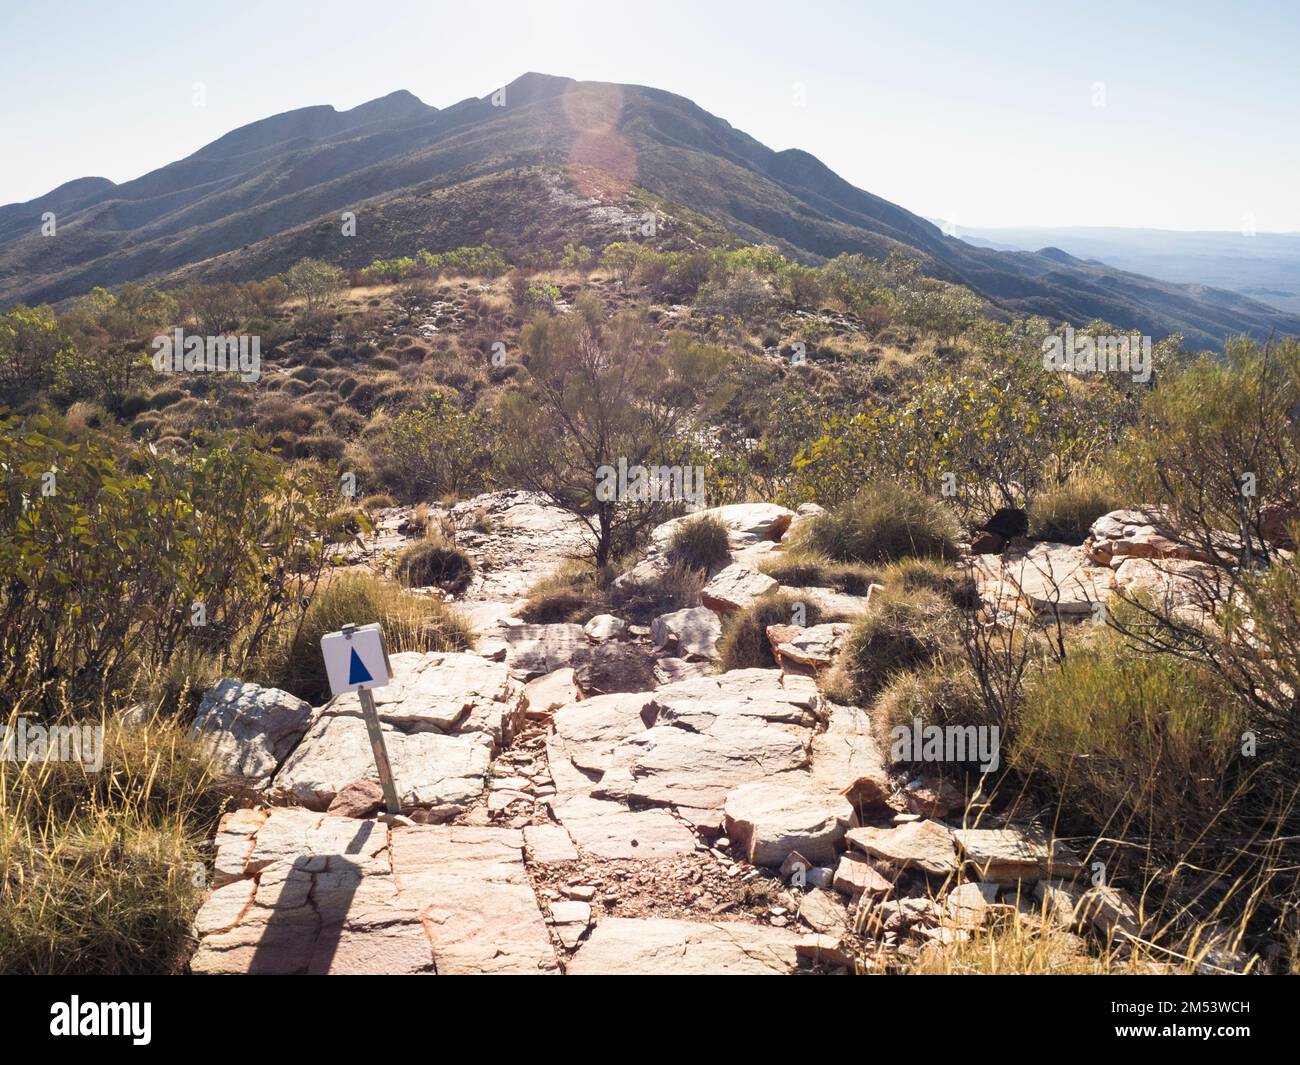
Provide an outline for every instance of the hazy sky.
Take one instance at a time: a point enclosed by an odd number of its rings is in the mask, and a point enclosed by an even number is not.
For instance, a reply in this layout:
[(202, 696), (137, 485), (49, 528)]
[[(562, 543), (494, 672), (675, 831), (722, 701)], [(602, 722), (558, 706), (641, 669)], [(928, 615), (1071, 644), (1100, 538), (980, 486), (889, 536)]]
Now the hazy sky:
[[(1300, 2), (1107, 2), (831, 2), (827, 0), (620, 3), (553, 0), (533, 5), (504, 0), (316, 2), (174, 0), (118, 3), (0, 0), (0, 204), (30, 199), (72, 178), (94, 174), (124, 181), (181, 157), (240, 124), (300, 106), (325, 103), (344, 109), (402, 87), (439, 108), (490, 91), (526, 71), (651, 85), (684, 95), (775, 149), (805, 148), (854, 184), (922, 214), (964, 225), (1107, 225), (1238, 231), (1249, 213), (1260, 231), (1300, 231), (1300, 62)], [(203, 82), (207, 103), (194, 106), (194, 83)]]

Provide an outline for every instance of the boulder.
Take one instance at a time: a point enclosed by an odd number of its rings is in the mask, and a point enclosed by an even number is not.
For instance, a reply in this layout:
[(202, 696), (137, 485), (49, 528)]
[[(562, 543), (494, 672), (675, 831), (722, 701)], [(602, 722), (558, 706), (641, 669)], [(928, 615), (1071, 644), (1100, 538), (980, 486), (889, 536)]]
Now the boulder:
[[(484, 733), (449, 735), (432, 732), (403, 732), (383, 721), (381, 727), (402, 807), (419, 806), (440, 809), (449, 817), (470, 805), (482, 793), (492, 751), (491, 737)], [(345, 786), (374, 773), (374, 760), (364, 722), (360, 715), (338, 711), (318, 715), (301, 742), (277, 772), (269, 789), (275, 797), (294, 801), (311, 810), (324, 811)]]
[(1227, 571), (1203, 562), (1181, 559), (1154, 559), (1135, 557), (1117, 558), (1114, 568), (1114, 585), (1120, 592), (1129, 597), (1141, 594), (1149, 597), (1157, 608), (1186, 618), (1200, 619), (1213, 610), (1215, 599), (1226, 595), (1231, 576)]
[(657, 650), (668, 650), (678, 657), (686, 659), (711, 659), (716, 656), (718, 639), (721, 635), (721, 624), (716, 614), (705, 606), (683, 609), (654, 618), (651, 625), (651, 638)]
[(840, 616), (851, 618), (866, 612), (870, 604), (870, 595), (852, 595), (827, 588), (786, 586), (782, 585), (778, 591), (795, 602), (817, 607), (822, 612), (822, 616)]
[(924, 818), (942, 818), (964, 809), (966, 802), (965, 792), (940, 778), (922, 778), (911, 780), (903, 787), (901, 795), (908, 811)]
[(841, 902), (836, 898), (819, 889), (812, 889), (800, 901), (798, 917), (816, 932), (825, 933), (843, 933), (847, 922), (847, 911)]
[(542, 824), (544, 825), (528, 825), (523, 828), (523, 835), (525, 852), (529, 860), (541, 864), (549, 864), (568, 861), (576, 861), (579, 856), (571, 838), (565, 829), (558, 825)]
[(816, 503), (809, 502), (798, 505), (795, 515), (782, 538), (787, 544), (794, 538), (794, 534), (801, 528), (805, 528), (817, 518), (826, 513), (825, 508)]
[(1077, 856), (1061, 842), (1050, 839), (1036, 826), (1013, 826), (1000, 829), (959, 829), (952, 833), (964, 859), (970, 864), (981, 881), (1010, 885), (1022, 880), (1035, 880), (1048, 877), (1072, 876), (1081, 871), (1082, 865)]
[(720, 614), (726, 614), (746, 608), (762, 597), (778, 587), (778, 582), (771, 577), (741, 563), (733, 563), (716, 574), (703, 589), (701, 595), (703, 605)]
[(779, 871), (783, 879), (792, 883), (802, 878), (806, 879), (807, 872), (815, 866), (806, 857), (797, 851), (791, 851), (781, 863)]
[[(393, 676), (389, 685), (372, 691), (380, 721), (406, 733), (438, 732), (450, 735), (485, 732), (496, 746), (508, 742), (521, 727), (524, 715), (521, 689), (505, 665), (470, 653), (433, 652), (406, 652), (392, 655)], [(348, 692), (329, 701), (320, 712), (360, 715), (359, 695)]]
[(1100, 607), (1109, 597), (1113, 577), (1109, 570), (1094, 565), (1081, 548), (1058, 544), (1036, 544), (1024, 556), (1009, 563), (1004, 571), (1016, 587), (1029, 610), (1038, 615), (1055, 615), (1062, 618), (1096, 618)]
[(766, 503), (743, 503), (722, 506), (673, 519), (655, 528), (651, 534), (651, 542), (654, 549), (665, 553), (677, 530), (683, 523), (701, 518), (714, 518), (726, 526), (733, 549), (742, 548), (763, 541), (780, 541), (796, 515), (794, 512), (778, 505)]
[(849, 851), (841, 856), (834, 874), (833, 887), (840, 892), (854, 898), (865, 894), (870, 897), (886, 896), (893, 891), (893, 883), (878, 871), (866, 857)]
[(587, 638), (593, 642), (598, 643), (608, 640), (622, 638), (625, 634), (627, 626), (623, 620), (611, 614), (600, 614), (590, 619), (583, 627), (583, 631)]
[(992, 883), (966, 883), (955, 888), (949, 894), (945, 902), (945, 907), (948, 917), (956, 924), (962, 927), (975, 928), (983, 926), (989, 914), (989, 907), (996, 902), (998, 886)]
[(767, 627), (767, 637), (779, 665), (784, 669), (795, 667), (792, 671), (810, 670), (815, 671), (823, 669), (830, 665), (840, 653), (852, 628), (850, 623), (826, 623), (808, 627), (801, 627), (790, 625), (773, 625)]
[(589, 646), (582, 626), (575, 624), (527, 624), (505, 628), (501, 634), (509, 648), (507, 662), (511, 670), (528, 679), (547, 674), (571, 665), (577, 652)]
[(870, 856), (882, 859), (899, 869), (917, 869), (929, 875), (944, 876), (957, 872), (957, 863), (951, 831), (936, 821), (922, 820), (890, 828), (859, 827), (850, 829), (845, 835), (852, 847)]
[(801, 937), (796, 944), (796, 953), (800, 960), (811, 965), (840, 967), (853, 965), (855, 959), (851, 949), (847, 947), (839, 936), (814, 933)]
[[(808, 769), (812, 731), (825, 713), (825, 703), (810, 678), (785, 676), (773, 669), (741, 670), (670, 684), (651, 692), (601, 695), (562, 708), (554, 714), (554, 734), (547, 739), (547, 752), (557, 791), (557, 810), (578, 796), (607, 804), (588, 809), (603, 821), (618, 810), (644, 812), (644, 807), (670, 807), (681, 821), (713, 833), (721, 825), (727, 796), (745, 783), (791, 776), (778, 782), (809, 793), (827, 790), (813, 785)], [(577, 841), (586, 848), (576, 829), (565, 821)]]
[(1260, 536), (1269, 547), (1294, 550), (1298, 547), (1294, 532), (1300, 521), (1300, 507), (1290, 506), (1282, 504), (1265, 504), (1259, 508), (1258, 525)]
[(312, 711), (309, 704), (284, 691), (227, 678), (206, 692), (197, 711), (192, 731), (208, 748), (225, 771), (248, 787), (260, 789), (265, 787), (279, 766), (299, 742), (307, 730)]
[(1098, 885), (1085, 890), (1076, 913), (1077, 918), (1090, 922), (1093, 928), (1105, 937), (1118, 931), (1134, 935), (1140, 935), (1140, 924), (1136, 909), (1128, 895), (1119, 889), (1110, 886)]
[(329, 804), (326, 813), (336, 816), (359, 818), (366, 818), (377, 812), (385, 802), (382, 786), (377, 779), (362, 779), (344, 786)]
[(654, 670), (655, 687), (663, 686), (710, 675), (715, 671), (714, 663), (706, 660), (688, 662), (683, 659), (669, 656), (656, 659)]
[(845, 830), (851, 822), (854, 810), (845, 799), (827, 794), (813, 795), (782, 782), (761, 780), (742, 785), (727, 796), (724, 811), (724, 830), (741, 856), (754, 865), (779, 866), (792, 851), (797, 851), (813, 864), (826, 864), (834, 859)]
[(575, 653), (573, 660), (573, 672), (575, 683), (584, 696), (616, 693), (648, 691), (655, 686), (655, 658), (640, 647), (622, 642), (610, 641), (581, 649)]
[(565, 667), (530, 681), (524, 686), (522, 704), (527, 717), (537, 719), (550, 717), (554, 711), (567, 704), (578, 701), (581, 697), (572, 667)]
[(1006, 540), (994, 533), (986, 531), (980, 531), (972, 540), (970, 546), (970, 553), (978, 555), (985, 554), (995, 555), (1001, 553), (1006, 545)]
[(812, 781), (817, 788), (844, 796), (862, 820), (869, 811), (885, 809), (892, 787), (886, 767), (886, 760), (876, 741), (869, 713), (859, 708), (832, 704), (825, 731), (814, 734), (812, 741)]
[(660, 688), (648, 697), (641, 714), (646, 729), (621, 739), (592, 794), (632, 804), (674, 805), (695, 824), (718, 823), (728, 794), (743, 783), (806, 770), (809, 763), (809, 737), (824, 703), (810, 678), (782, 676), (777, 670), (740, 670)]
[(574, 841), (587, 853), (607, 859), (656, 858), (695, 852), (696, 839), (690, 828), (664, 809), (631, 809), (620, 803), (578, 795), (555, 805), (555, 814)]
[(1164, 514), (1158, 507), (1113, 511), (1099, 518), (1092, 524), (1084, 547), (1091, 561), (1104, 566), (1115, 565), (1122, 557), (1161, 558), (1177, 558), (1208, 562), (1214, 562), (1213, 557), (1197, 548), (1178, 542), (1176, 535), (1167, 527)]
[(569, 950), (575, 950), (591, 923), (591, 906), (589, 902), (566, 900), (552, 902), (549, 907), (551, 924), (564, 947)]
[(1105, 937), (1120, 931), (1134, 936), (1140, 934), (1140, 924), (1136, 910), (1126, 893), (1109, 886), (1086, 886), (1065, 881), (1045, 878), (1036, 885), (1035, 894), (1046, 917), (1060, 927), (1085, 931), (1090, 927)]

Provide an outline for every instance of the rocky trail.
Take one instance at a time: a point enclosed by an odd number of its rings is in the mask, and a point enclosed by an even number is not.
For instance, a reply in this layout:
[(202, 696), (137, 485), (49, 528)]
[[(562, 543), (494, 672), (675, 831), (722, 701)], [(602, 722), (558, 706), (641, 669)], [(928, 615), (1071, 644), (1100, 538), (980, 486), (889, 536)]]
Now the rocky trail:
[[(572, 519), (527, 493), (503, 491), (455, 506), (447, 516), (476, 565), (474, 581), (458, 602), (479, 635), (473, 652), (394, 654), (394, 683), (374, 692), (404, 812), (385, 815), (356, 695), (345, 695), (314, 708), (286, 693), (228, 679), (206, 694), (195, 725), (257, 801), (224, 817), (214, 845), (212, 889), (196, 920), (195, 973), (776, 973), (886, 970), (999, 921), (1065, 929), (1133, 927), (1133, 905), (1113, 890), (1076, 886), (1080, 857), (1037, 827), (984, 812), (976, 828), (962, 796), (933, 780), (892, 773), (866, 710), (830, 702), (819, 688), (818, 674), (836, 655), (845, 625), (775, 626), (768, 632), (782, 668), (713, 672), (721, 617), (777, 586), (752, 565), (806, 516), (766, 503), (715, 510), (730, 532), (733, 560), (713, 574), (700, 606), (663, 615), (644, 627), (604, 614), (584, 624), (528, 625), (516, 617), (528, 588), (578, 550), (582, 532)], [(1111, 592), (1120, 574), (1155, 584), (1156, 549), (1131, 547), (1143, 534), (1121, 520), (1083, 548), (1036, 544), (1019, 556), (975, 556), (982, 592), (992, 602), (1077, 617)], [(419, 530), (406, 509), (387, 513), (353, 562), (380, 568)], [(660, 527), (636, 572), (642, 580), (662, 571), (670, 528)], [(869, 608), (867, 598), (797, 588), (852, 614)], [(1200, 564), (1165, 553), (1177, 566)]]

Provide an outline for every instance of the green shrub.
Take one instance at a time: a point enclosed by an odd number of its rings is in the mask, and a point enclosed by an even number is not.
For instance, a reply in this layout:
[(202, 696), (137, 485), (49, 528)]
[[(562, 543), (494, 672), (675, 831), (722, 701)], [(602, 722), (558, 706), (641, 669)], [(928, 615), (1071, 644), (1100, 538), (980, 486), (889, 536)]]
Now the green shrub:
[(383, 509), (396, 507), (398, 503), (393, 497), (382, 493), (368, 495), (360, 501), (360, 509), (368, 513)]
[(452, 541), (441, 535), (431, 535), (403, 550), (397, 560), (396, 577), (404, 586), (414, 588), (435, 586), (452, 593), (459, 593), (469, 586), (473, 573), (473, 565), (469, 555)]
[(1090, 527), (1096, 519), (1113, 510), (1120, 509), (1123, 505), (1115, 488), (1101, 474), (1074, 472), (1062, 483), (1046, 489), (1034, 498), (1030, 508), (1030, 535), (1038, 539), (1079, 545), (1086, 539)]
[(485, 488), (496, 439), (488, 423), (477, 413), (463, 411), (455, 400), (441, 391), (429, 394), (422, 406), (405, 411), (384, 423), (382, 432), (376, 434), (371, 449), (376, 470), (385, 488), (405, 502), (475, 493)]
[(1126, 649), (1112, 632), (1103, 632), (1069, 655), (1061, 666), (1048, 668), (1031, 681), (1015, 730), (1010, 762), (1022, 772), (1036, 774), (1059, 798), (1063, 809), (1086, 818), (1090, 828), (1121, 838), (1135, 832), (1157, 840), (1165, 854), (1181, 855), (1181, 848), (1223, 813), (1233, 787), (1233, 767), (1241, 742), (1244, 717), (1240, 704), (1224, 692), (1207, 668), (1166, 655), (1145, 655)]
[(956, 558), (957, 528), (955, 519), (941, 503), (916, 491), (888, 481), (876, 481), (862, 489), (854, 498), (816, 517), (797, 535), (797, 545), (837, 561), (879, 564), (906, 557)]
[[(211, 441), (205, 449), (177, 455), (137, 446), (112, 455), (91, 439), (72, 447), (50, 434), (49, 420), (38, 416), (22, 420), (0, 415), (0, 466), (13, 474), (0, 482), (0, 689), (43, 700), (94, 704), (133, 685), (139, 671), (159, 668), (188, 643), (220, 646), (229, 669), (238, 671), (281, 622), (294, 618), (324, 562), (318, 544), (330, 505), (311, 469), (289, 470), (241, 436)], [(41, 473), (58, 465), (57, 493), (42, 494)], [(194, 623), (194, 603), (203, 603), (203, 624)]]
[(667, 557), (692, 569), (710, 572), (730, 561), (730, 541), (727, 528), (721, 520), (710, 514), (685, 520), (678, 524), (673, 533), (667, 551)]

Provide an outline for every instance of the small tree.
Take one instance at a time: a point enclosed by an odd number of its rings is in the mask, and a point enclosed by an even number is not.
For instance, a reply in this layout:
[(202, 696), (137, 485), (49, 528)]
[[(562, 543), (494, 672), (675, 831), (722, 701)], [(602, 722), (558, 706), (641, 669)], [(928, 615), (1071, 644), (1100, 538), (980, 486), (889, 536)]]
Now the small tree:
[(403, 312), (405, 324), (413, 324), (418, 313), (429, 309), (434, 300), (434, 286), (427, 278), (413, 277), (400, 284), (393, 295), (394, 304)]
[(480, 491), (485, 487), (492, 462), (492, 436), (484, 419), (474, 411), (463, 411), (452, 397), (437, 391), (417, 408), (403, 412), (389, 422), (375, 444), (374, 459), (377, 473), (386, 485), (405, 500), (413, 502)]
[(615, 242), (607, 246), (602, 253), (600, 259), (601, 268), (616, 276), (622, 286), (626, 287), (631, 283), (641, 257), (641, 248), (633, 242)]
[(32, 395), (48, 389), (57, 379), (62, 365), (73, 353), (74, 349), (68, 336), (48, 306), (32, 308), (20, 304), (0, 317), (0, 403), (15, 404)]
[(303, 258), (287, 271), (284, 277), (290, 293), (295, 297), (303, 300), (305, 313), (311, 314), (329, 307), (344, 284), (344, 273), (339, 267), (312, 258)]
[(582, 520), (591, 533), (591, 551), (600, 567), (634, 544), (640, 533), (681, 507), (671, 499), (610, 498), (598, 490), (602, 469), (679, 466), (690, 461), (694, 435), (704, 415), (725, 403), (728, 394), (720, 384), (729, 361), (721, 349), (699, 343), (680, 331), (663, 338), (636, 311), (625, 311), (602, 323), (598, 305), (583, 301), (576, 312), (563, 316), (541, 315), (521, 335), (530, 374), (524, 389), (506, 396), (501, 403), (502, 440), (501, 465), (512, 479), (540, 492)]

